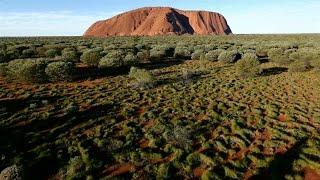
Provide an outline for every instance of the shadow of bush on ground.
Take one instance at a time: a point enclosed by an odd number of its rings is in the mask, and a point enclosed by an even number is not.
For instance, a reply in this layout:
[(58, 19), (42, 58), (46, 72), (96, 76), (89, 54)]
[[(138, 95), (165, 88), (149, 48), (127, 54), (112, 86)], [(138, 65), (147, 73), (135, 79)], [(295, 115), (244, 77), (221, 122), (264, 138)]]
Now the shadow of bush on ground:
[(287, 72), (288, 70), (288, 68), (282, 67), (273, 67), (271, 68), (263, 69), (263, 71), (261, 75), (264, 76), (268, 76), (280, 74), (284, 72)]
[[(125, 75), (129, 73), (131, 66), (118, 67), (110, 68), (103, 68), (84, 66), (80, 66), (76, 68), (75, 76), (75, 80), (82, 80), (90, 78), (93, 79), (101, 78), (103, 77), (110, 76)], [(181, 64), (184, 62), (182, 59), (168, 59), (157, 62), (140, 63), (136, 65), (132, 65), (139, 68), (143, 68), (149, 70), (159, 69), (176, 65)]]
[(308, 139), (307, 138), (303, 138), (294, 144), (287, 152), (283, 154), (279, 154), (275, 156), (274, 160), (269, 163), (268, 168), (264, 169), (257, 175), (250, 178), (252, 180), (258, 180), (281, 179), (285, 179), (285, 174), (290, 174), (293, 168), (293, 162), (299, 157), (299, 153), (301, 152), (303, 147)]

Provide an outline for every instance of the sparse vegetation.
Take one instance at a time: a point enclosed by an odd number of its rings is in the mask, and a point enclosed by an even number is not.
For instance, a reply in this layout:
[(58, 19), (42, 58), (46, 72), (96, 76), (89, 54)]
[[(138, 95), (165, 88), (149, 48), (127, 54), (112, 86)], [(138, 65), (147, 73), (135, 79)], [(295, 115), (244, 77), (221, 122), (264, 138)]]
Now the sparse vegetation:
[(45, 69), (47, 65), (47, 61), (43, 59), (17, 59), (19, 60), (14, 60), (9, 62), (7, 68), (7, 73), (11, 78), (19, 80), (26, 82), (33, 82), (37, 83), (46, 81), (46, 78)]
[(218, 61), (222, 62), (226, 64), (234, 63), (238, 61), (240, 58), (241, 60), (241, 54), (238, 52), (234, 50), (232, 51), (225, 51), (221, 52), (221, 53), (218, 57)]
[[(189, 179), (246, 179), (263, 177), (267, 179), (304, 179), (306, 173), (319, 173), (320, 147), (319, 141), (320, 113), (319, 35), (235, 35), (231, 36), (168, 36), (146, 37), (111, 37), (102, 39), (73, 37), (35, 38), (0, 38), (0, 172), (8, 167), (24, 167), (27, 179)], [(45, 52), (55, 48), (54, 56), (47, 57)], [(191, 52), (198, 58), (191, 59)]]
[(218, 49), (216, 50), (212, 50), (207, 53), (206, 52), (205, 58), (210, 61), (218, 61), (218, 59), (219, 55), (225, 50)]
[(46, 51), (45, 52), (46, 57), (53, 58), (59, 55), (59, 51), (55, 49), (50, 49)]
[(108, 54), (100, 60), (99, 65), (100, 68), (117, 68), (122, 66), (123, 64), (122, 54), (119, 52), (113, 52)]
[(49, 80), (53, 82), (60, 81), (72, 81), (74, 76), (75, 70), (75, 66), (73, 63), (69, 62), (53, 62), (49, 64), (48, 64), (45, 70), (45, 72)]
[(248, 54), (244, 54), (241, 60), (239, 60), (236, 64), (236, 69), (239, 76), (248, 77), (253, 77), (259, 75), (262, 71), (263, 70), (259, 67), (260, 63), (259, 59), (258, 58), (255, 54), (251, 53), (246, 53)]
[(95, 50), (89, 50), (85, 51), (82, 55), (80, 59), (81, 61), (82, 62), (89, 66), (95, 67), (99, 65), (100, 59), (101, 58), (100, 55), (99, 51)]
[(144, 69), (139, 69), (135, 67), (131, 67), (129, 74), (129, 77), (134, 78), (137, 84), (136, 85), (140, 87), (152, 87), (155, 83), (155, 81), (153, 75), (151, 73)]
[(303, 72), (307, 71), (311, 69), (311, 65), (309, 61), (297, 61), (293, 62), (293, 63), (289, 65), (289, 71), (292, 72)]
[(79, 58), (76, 52), (72, 50), (67, 50), (69, 51), (63, 51), (62, 56), (62, 57), (65, 61), (72, 62), (79, 62)]

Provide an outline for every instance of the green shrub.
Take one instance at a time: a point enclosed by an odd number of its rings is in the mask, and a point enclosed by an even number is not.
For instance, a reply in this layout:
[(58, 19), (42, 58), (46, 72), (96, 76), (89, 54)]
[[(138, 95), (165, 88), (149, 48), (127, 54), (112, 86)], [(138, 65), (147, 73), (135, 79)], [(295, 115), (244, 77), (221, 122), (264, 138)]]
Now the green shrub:
[(300, 53), (296, 52), (294, 52), (292, 53), (288, 56), (290, 60), (294, 61), (299, 60), (300, 60)]
[(283, 55), (288, 57), (292, 54), (296, 52), (296, 49), (288, 49), (284, 51), (283, 54)]
[(79, 60), (79, 58), (76, 52), (74, 51), (63, 51), (62, 54), (62, 58), (69, 62), (78, 62)]
[(225, 51), (220, 54), (218, 58), (218, 61), (222, 62), (226, 64), (233, 63), (237, 62), (240, 58), (241, 60), (241, 54), (236, 51), (232, 50), (234, 51)]
[(299, 60), (306, 61), (311, 61), (320, 59), (320, 56), (316, 51), (308, 49), (299, 49), (298, 51), (294, 52), (289, 55), (290, 60), (295, 61)]
[(124, 58), (123, 65), (126, 66), (132, 66), (138, 64), (138, 60), (137, 56), (136, 56), (132, 53), (128, 53)]
[(59, 55), (59, 51), (56, 49), (50, 49), (45, 52), (46, 57), (53, 58)]
[(218, 61), (218, 59), (219, 55), (225, 50), (219, 49), (215, 50), (212, 50), (207, 53), (206, 52), (205, 58), (210, 61)]
[(236, 69), (237, 73), (239, 76), (248, 77), (253, 77), (259, 75), (262, 71), (262, 70), (259, 65), (260, 65), (260, 62), (256, 54), (250, 53), (248, 53), (243, 55), (242, 59), (239, 60), (236, 64)]
[(108, 55), (104, 57), (100, 60), (99, 64), (99, 68), (114, 68), (121, 67), (123, 63), (122, 59), (120, 58), (122, 57), (112, 56), (108, 56)]
[(46, 80), (45, 68), (46, 68), (48, 62), (46, 60), (42, 59), (17, 59), (19, 60), (14, 60), (9, 62), (8, 65), (8, 69), (7, 74), (12, 78), (28, 82), (36, 82), (34, 83), (41, 82), (45, 82)]
[(219, 47), (215, 44), (213, 43), (209, 44), (208, 44), (204, 46), (204, 50), (206, 51), (210, 51), (215, 50)]
[(191, 58), (193, 60), (200, 60), (200, 57), (205, 54), (203, 50), (199, 49), (197, 51), (196, 49), (194, 53), (192, 53)]
[(159, 165), (159, 167), (157, 171), (157, 174), (156, 179), (170, 179), (171, 175), (170, 171), (171, 169), (171, 163), (167, 163)]
[(7, 71), (7, 69), (8, 63), (0, 63), (0, 76), (6, 76), (7, 74), (8, 69)]
[(141, 87), (151, 87), (155, 84), (155, 80), (152, 74), (146, 70), (144, 69), (139, 69), (135, 67), (131, 67), (129, 74), (130, 79), (131, 78), (134, 78), (136, 81), (138, 86)]
[(26, 49), (22, 51), (22, 57), (25, 58), (33, 58), (31, 57), (35, 56), (35, 51), (32, 49)]
[(176, 47), (175, 50), (174, 54), (174, 58), (189, 59), (191, 58), (191, 53), (189, 49), (185, 47)]
[(201, 161), (201, 158), (199, 153), (198, 152), (194, 152), (194, 153), (189, 154), (186, 158), (188, 165), (195, 167), (199, 165), (200, 165)]
[(18, 50), (12, 49), (13, 50), (9, 50), (6, 52), (7, 62), (10, 60), (14, 59), (18, 59), (20, 56), (20, 54)]
[(310, 63), (311, 62), (307, 61), (300, 60), (296, 61), (290, 64), (289, 67), (289, 72), (304, 72), (310, 70), (312, 68)]
[(269, 48), (268, 54), (269, 60), (273, 62), (277, 61), (277, 59), (283, 55), (283, 50), (280, 48), (271, 48), (270, 50)]
[(82, 62), (89, 66), (95, 67), (99, 65), (99, 63), (101, 56), (100, 58), (100, 53), (98, 51), (92, 50), (88, 50), (86, 51), (82, 54), (80, 59), (81, 61)]
[(194, 71), (189, 69), (183, 68), (181, 71), (182, 74), (182, 78), (184, 82), (189, 82), (193, 77), (195, 73)]
[(155, 61), (155, 62), (163, 59), (169, 57), (173, 57), (174, 55), (174, 51), (176, 50), (172, 47), (168, 45), (157, 45), (159, 46), (154, 46), (150, 51), (150, 61)]
[(44, 47), (37, 47), (36, 50), (35, 50), (38, 57), (46, 57), (46, 50), (48, 50)]
[(208, 170), (204, 172), (201, 176), (201, 180), (207, 180), (214, 179), (218, 179), (215, 175), (213, 171), (212, 170)]
[(165, 52), (165, 56), (168, 57), (173, 57), (174, 56), (175, 48), (169, 45), (165, 44), (163, 46), (162, 44), (159, 48), (160, 50), (164, 50)]
[(64, 54), (62, 53), (70, 52), (71, 51), (76, 52), (76, 49), (72, 47), (66, 47), (68, 48), (64, 48), (61, 53)]
[(186, 127), (180, 125), (176, 125), (173, 129), (173, 131), (169, 133), (172, 133), (167, 136), (169, 136), (168, 139), (170, 141), (177, 147), (185, 150), (186, 151), (190, 151), (192, 148), (192, 142), (193, 144), (192, 135), (191, 137), (192, 132), (191, 130), (186, 128)]
[(166, 54), (164, 50), (163, 50), (154, 49), (150, 50), (150, 61), (152, 62), (156, 62), (161, 60), (165, 58), (166, 56)]
[(80, 156), (76, 156), (76, 157), (70, 159), (69, 163), (67, 168), (66, 179), (70, 180), (73, 179), (80, 179), (85, 177), (86, 171), (85, 163), (83, 162), (81, 157)]
[(4, 63), (8, 61), (7, 58), (6, 52), (5, 51), (1, 51), (3, 52), (0, 52), (0, 63)]
[(138, 52), (136, 56), (139, 62), (148, 62), (150, 58), (150, 51), (148, 50), (143, 50), (140, 52)]
[(59, 61), (61, 62), (53, 62), (47, 65), (45, 72), (48, 78), (51, 82), (62, 81), (69, 81), (73, 80), (73, 76), (75, 71), (75, 66), (73, 63), (69, 62), (65, 62)]
[(267, 47), (261, 46), (260, 46), (256, 48), (256, 52), (257, 56), (261, 57), (265, 57), (268, 56), (268, 51)]
[(320, 72), (320, 59), (316, 59), (310, 62), (310, 63), (313, 68), (317, 71)]
[(122, 51), (115, 50), (113, 51), (112, 51), (102, 58), (99, 63), (99, 68), (115, 68), (120, 67), (124, 65), (123, 56), (124, 55)]

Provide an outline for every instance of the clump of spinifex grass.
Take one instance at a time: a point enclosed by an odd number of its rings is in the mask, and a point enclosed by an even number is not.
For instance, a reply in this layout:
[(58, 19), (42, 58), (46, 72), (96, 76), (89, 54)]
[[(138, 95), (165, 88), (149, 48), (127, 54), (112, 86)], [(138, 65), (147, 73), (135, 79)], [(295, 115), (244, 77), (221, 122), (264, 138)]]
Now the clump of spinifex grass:
[(153, 87), (155, 84), (155, 79), (151, 73), (144, 69), (140, 69), (135, 67), (133, 67), (130, 69), (129, 76), (130, 78), (134, 78), (135, 80), (135, 85), (139, 87)]

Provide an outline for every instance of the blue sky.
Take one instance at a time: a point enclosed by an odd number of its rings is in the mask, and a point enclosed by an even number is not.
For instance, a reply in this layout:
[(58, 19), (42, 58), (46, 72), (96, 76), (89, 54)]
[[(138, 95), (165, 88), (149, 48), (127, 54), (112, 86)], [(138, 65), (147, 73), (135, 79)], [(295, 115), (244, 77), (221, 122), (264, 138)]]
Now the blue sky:
[(150, 6), (169, 6), (181, 9), (206, 10), (218, 12), (225, 16), (233, 32), (238, 34), (265, 33), (320, 33), (320, 0), (196, 0), (159, 0), (157, 1), (151, 0), (53, 0), (0, 0), (0, 36), (32, 36), (55, 35), (81, 35), (94, 21), (109, 18), (119, 13), (136, 8)]

